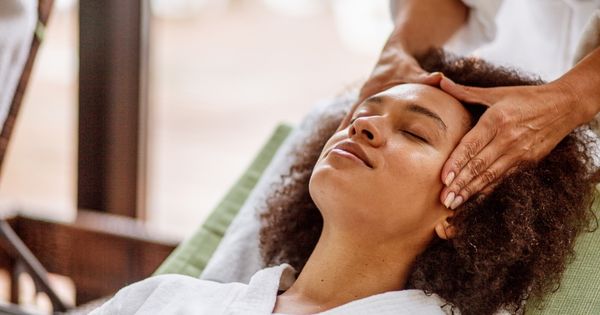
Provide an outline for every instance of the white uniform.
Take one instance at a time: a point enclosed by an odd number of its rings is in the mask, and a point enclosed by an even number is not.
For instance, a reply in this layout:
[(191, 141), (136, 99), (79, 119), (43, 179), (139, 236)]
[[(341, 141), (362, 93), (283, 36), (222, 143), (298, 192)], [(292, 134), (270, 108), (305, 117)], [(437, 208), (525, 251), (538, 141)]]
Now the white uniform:
[[(474, 54), (498, 64), (512, 66), (540, 75), (543, 79), (548, 81), (556, 79), (567, 71), (579, 60), (600, 45), (600, 0), (462, 0), (471, 9), (469, 19), (466, 26), (448, 44), (448, 49), (461, 54)], [(392, 17), (397, 8), (396, 0), (391, 0)]]

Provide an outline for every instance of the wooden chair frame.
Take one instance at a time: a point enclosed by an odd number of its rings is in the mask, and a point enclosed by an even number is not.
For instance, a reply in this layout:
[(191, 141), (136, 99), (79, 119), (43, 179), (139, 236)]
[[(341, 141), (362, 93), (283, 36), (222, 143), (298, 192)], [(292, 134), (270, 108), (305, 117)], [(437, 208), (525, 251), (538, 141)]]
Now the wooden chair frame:
[[(52, 288), (48, 281), (48, 272), (63, 275), (72, 278), (76, 288), (76, 304), (80, 305), (112, 294), (122, 287), (151, 275), (177, 245), (178, 240), (161, 237), (138, 220), (78, 209), (77, 219), (71, 223), (55, 222), (28, 217), (17, 214), (7, 218), (0, 219), (0, 250), (0, 268), (8, 270), (11, 278), (10, 302), (15, 304), (19, 303), (19, 290), (18, 281), (20, 273), (28, 273), (34, 281), (37, 292), (43, 292), (49, 297), (55, 313), (64, 312), (73, 307), (62, 301)], [(7, 118), (0, 134), (0, 171), (3, 162), (33, 67), (37, 53), (44, 36), (44, 31), (54, 0), (38, 0), (38, 22), (28, 58), (11, 104)], [(15, 305), (0, 306), (0, 312), (10, 314), (27, 314)]]

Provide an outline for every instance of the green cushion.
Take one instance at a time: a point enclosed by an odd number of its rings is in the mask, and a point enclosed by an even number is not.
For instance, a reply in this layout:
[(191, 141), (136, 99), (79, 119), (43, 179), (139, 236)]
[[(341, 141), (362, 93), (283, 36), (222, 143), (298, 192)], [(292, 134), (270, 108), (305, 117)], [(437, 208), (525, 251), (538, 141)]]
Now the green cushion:
[[(538, 307), (529, 307), (526, 311), (526, 315), (553, 314), (600, 314), (600, 227), (593, 232), (584, 232), (578, 239), (575, 247), (576, 257), (574, 262), (567, 267), (560, 286), (558, 290), (545, 298), (541, 309)], [(593, 208), (596, 215), (600, 214), (600, 196), (597, 195)]]
[[(279, 125), (250, 166), (213, 211), (206, 221), (194, 235), (179, 246), (158, 269), (155, 274), (177, 273), (198, 277), (201, 273), (220, 242), (227, 228), (242, 206), (280, 146), (289, 134), (292, 128), (286, 125)], [(526, 315), (553, 314), (600, 314), (600, 229), (590, 233), (583, 233), (577, 240), (575, 261), (569, 265), (565, 273), (559, 290), (544, 299), (543, 308), (529, 307), (526, 311)], [(596, 214), (600, 214), (600, 200), (596, 200), (593, 208)]]
[(244, 173), (211, 213), (205, 222), (193, 236), (182, 242), (156, 271), (154, 275), (174, 273), (198, 277), (202, 272), (221, 240), (228, 227), (248, 197), (274, 156), (278, 149), (293, 129), (288, 125), (280, 124)]

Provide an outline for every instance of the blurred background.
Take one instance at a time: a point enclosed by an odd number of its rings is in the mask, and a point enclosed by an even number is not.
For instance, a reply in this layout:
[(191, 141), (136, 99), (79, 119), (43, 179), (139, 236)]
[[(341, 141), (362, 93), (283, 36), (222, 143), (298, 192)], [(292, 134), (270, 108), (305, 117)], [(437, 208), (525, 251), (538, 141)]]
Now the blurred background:
[[(149, 275), (154, 269), (138, 271), (123, 266), (139, 264), (142, 251), (113, 262), (110, 252), (100, 259), (102, 264), (95, 266), (101, 242), (117, 235), (125, 251), (143, 243), (149, 252), (159, 252), (151, 246), (162, 246), (158, 262), (179, 242), (192, 234), (245, 169), (279, 122), (296, 125), (317, 101), (333, 97), (350, 88), (356, 88), (368, 76), (391, 29), (387, 0), (170, 0), (111, 1), (107, 12), (120, 12), (120, 4), (143, 3), (144, 14), (141, 49), (133, 55), (142, 59), (139, 113), (123, 112), (120, 107), (108, 107), (113, 116), (88, 116), (97, 102), (102, 107), (106, 97), (95, 90), (107, 82), (114, 85), (127, 81), (132, 72), (126, 61), (102, 54), (104, 49), (121, 54), (136, 43), (119, 42), (113, 47), (98, 46), (96, 37), (119, 30), (136, 33), (127, 29), (127, 20), (93, 11), (110, 2), (86, 0), (85, 11), (77, 0), (55, 0), (10, 142), (0, 178), (0, 215), (22, 218), (11, 223), (19, 235), (50, 271), (50, 281), (62, 299), (72, 305), (96, 299), (96, 295), (85, 296), (85, 291), (105, 295), (123, 285)], [(21, 295), (15, 302), (10, 285), (14, 269), (0, 270), (0, 301), (12, 301), (47, 313), (51, 308), (48, 298), (35, 294), (32, 278), (17, 276)], [(98, 225), (111, 232), (86, 246), (95, 253), (88, 262), (80, 250), (63, 248), (80, 238), (81, 223), (93, 234)], [(152, 235), (140, 240), (128, 231), (139, 221), (173, 242), (152, 244)], [(106, 140), (86, 130), (107, 124), (110, 140), (121, 147), (113, 153), (104, 147), (95, 151), (95, 146)], [(92, 220), (80, 208), (134, 218), (133, 224), (120, 226), (120, 219)], [(97, 170), (88, 161), (98, 155), (117, 168)], [(99, 204), (84, 195), (95, 190), (107, 196)], [(124, 126), (121, 115), (140, 118), (136, 126)], [(128, 143), (134, 143), (133, 157), (120, 157)], [(134, 173), (119, 174), (121, 164), (134, 165)], [(135, 135), (120, 139), (121, 133), (109, 134), (122, 129), (134, 130)], [(97, 281), (121, 271), (110, 285)], [(123, 196), (120, 189), (135, 185), (135, 191)], [(120, 68), (102, 69), (113, 62)], [(132, 196), (131, 203), (118, 203)], [(95, 278), (89, 279), (88, 268)]]
[[(333, 96), (350, 86), (355, 86), (369, 74), (391, 26), (386, 0), (150, 0), (150, 6), (147, 134), (146, 175), (145, 213), (147, 221), (166, 233), (182, 238), (191, 234), (244, 169), (278, 122), (298, 123), (316, 101)], [(57, 0), (36, 62), (0, 180), (0, 202), (4, 208), (18, 208), (33, 215), (68, 221), (74, 218), (76, 211), (77, 174), (78, 2), (74, 0)]]

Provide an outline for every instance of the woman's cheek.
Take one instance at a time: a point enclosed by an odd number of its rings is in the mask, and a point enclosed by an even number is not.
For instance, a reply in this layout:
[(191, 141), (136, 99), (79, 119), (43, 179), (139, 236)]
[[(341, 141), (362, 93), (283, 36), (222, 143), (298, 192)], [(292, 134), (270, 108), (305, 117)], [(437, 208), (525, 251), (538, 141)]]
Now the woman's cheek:
[(397, 181), (400, 184), (418, 185), (420, 189), (426, 188), (429, 190), (437, 184), (441, 185), (438, 179), (444, 162), (441, 157), (434, 153), (421, 151), (408, 148), (392, 153), (393, 158), (387, 160), (393, 162), (388, 164), (389, 169), (386, 173), (393, 176), (393, 181)]

